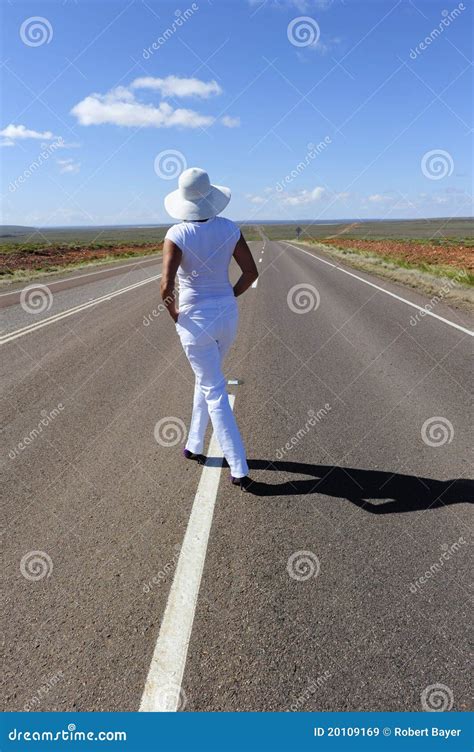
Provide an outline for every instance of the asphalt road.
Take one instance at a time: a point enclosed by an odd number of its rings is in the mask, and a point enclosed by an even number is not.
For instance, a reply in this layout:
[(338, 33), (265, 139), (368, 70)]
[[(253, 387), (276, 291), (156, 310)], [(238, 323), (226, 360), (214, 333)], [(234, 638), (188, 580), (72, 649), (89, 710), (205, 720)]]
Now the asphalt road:
[[(251, 245), (261, 273), (257, 286), (242, 297), (239, 337), (227, 361), (227, 375), (243, 383), (230, 387), (255, 483), (248, 495), (233, 488), (222, 469), (189, 643), (181, 686), (180, 709), (187, 711), (236, 710), (423, 710), (431, 701), (459, 711), (469, 708), (468, 654), (470, 529), (469, 398), (472, 319), (438, 302), (433, 311), (439, 318), (418, 315), (428, 299), (396, 284), (347, 268), (350, 274), (288, 244), (263, 241)], [(3, 299), (2, 352), (5, 500), (2, 523), (6, 581), (1, 640), (5, 657), (2, 685), (5, 710), (133, 711), (139, 708), (203, 469), (181, 458), (182, 422), (189, 424), (193, 380), (170, 318), (159, 309), (159, 262), (52, 287), (33, 303), (20, 304), (16, 295)]]

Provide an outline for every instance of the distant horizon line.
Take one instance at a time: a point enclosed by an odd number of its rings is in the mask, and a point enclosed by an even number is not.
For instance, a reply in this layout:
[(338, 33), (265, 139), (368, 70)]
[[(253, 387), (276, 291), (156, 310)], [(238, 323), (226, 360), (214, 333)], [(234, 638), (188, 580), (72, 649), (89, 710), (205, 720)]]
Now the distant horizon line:
[[(474, 215), (468, 215), (464, 216), (441, 216), (413, 218), (364, 218), (348, 217), (339, 219), (325, 220), (313, 220), (308, 218), (289, 220), (261, 219), (257, 220), (253, 219), (238, 219), (234, 220), (238, 225), (246, 224), (250, 225), (283, 224), (290, 225), (299, 224), (320, 225), (339, 224), (351, 222), (363, 223), (376, 222), (424, 222), (436, 220), (474, 220)], [(10, 228), (21, 228), (37, 230), (72, 229), (126, 228), (139, 228), (166, 227), (175, 223), (171, 222), (151, 223), (123, 224), (70, 225), (29, 225), (7, 224), (0, 224), (0, 230)]]

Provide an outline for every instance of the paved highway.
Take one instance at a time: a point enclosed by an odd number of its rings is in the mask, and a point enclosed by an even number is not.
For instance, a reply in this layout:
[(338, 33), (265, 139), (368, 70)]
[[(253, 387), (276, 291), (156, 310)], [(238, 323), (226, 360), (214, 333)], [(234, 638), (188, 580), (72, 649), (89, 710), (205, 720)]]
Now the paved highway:
[(192, 375), (169, 317), (159, 308), (160, 259), (125, 266), (112, 275), (94, 274), (32, 293), (1, 296), (5, 500), (2, 523), (6, 581), (3, 633), (5, 709), (105, 711), (162, 710), (421, 710), (439, 702), (458, 711), (469, 708), (468, 650), (471, 468), (468, 450), (472, 318), (439, 302), (428, 317), (420, 311), (429, 301), (414, 291), (341, 265), (307, 247), (263, 240), (250, 244), (260, 270), (258, 284), (240, 299), (240, 332), (227, 364), (235, 410), (247, 446), (254, 486), (245, 494), (230, 485), (214, 440), (205, 469), (182, 459), (181, 452), (191, 411)]

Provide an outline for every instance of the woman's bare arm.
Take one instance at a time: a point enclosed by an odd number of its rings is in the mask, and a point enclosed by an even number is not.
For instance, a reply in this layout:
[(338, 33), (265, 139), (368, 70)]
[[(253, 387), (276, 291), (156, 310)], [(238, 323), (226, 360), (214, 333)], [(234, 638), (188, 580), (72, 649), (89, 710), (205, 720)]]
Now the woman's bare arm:
[(242, 272), (241, 276), (233, 289), (235, 297), (238, 297), (248, 289), (258, 277), (258, 271), (250, 250), (242, 234), (241, 234), (233, 253), (234, 258)]
[(179, 313), (176, 307), (175, 294), (175, 277), (182, 258), (182, 252), (180, 248), (169, 239), (165, 239), (163, 249), (163, 255), (162, 276), (160, 286), (161, 297), (169, 313), (176, 323)]

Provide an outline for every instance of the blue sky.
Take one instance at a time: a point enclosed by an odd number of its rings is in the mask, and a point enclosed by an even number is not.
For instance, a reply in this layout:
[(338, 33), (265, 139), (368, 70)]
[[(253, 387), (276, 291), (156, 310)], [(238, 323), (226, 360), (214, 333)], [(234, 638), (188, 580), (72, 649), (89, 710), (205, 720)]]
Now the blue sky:
[(225, 214), (235, 219), (323, 219), (385, 217), (465, 216), (471, 214), (471, 29), (473, 4), (430, 0), (223, 0), (172, 3), (153, 0), (68, 0), (24, 2), (4, 0), (2, 59), (3, 97), (1, 137), (3, 223), (47, 226), (68, 225), (161, 223), (169, 221), (163, 207), (163, 196), (176, 187), (176, 174), (184, 165), (206, 167), (214, 183), (230, 186), (234, 196)]

